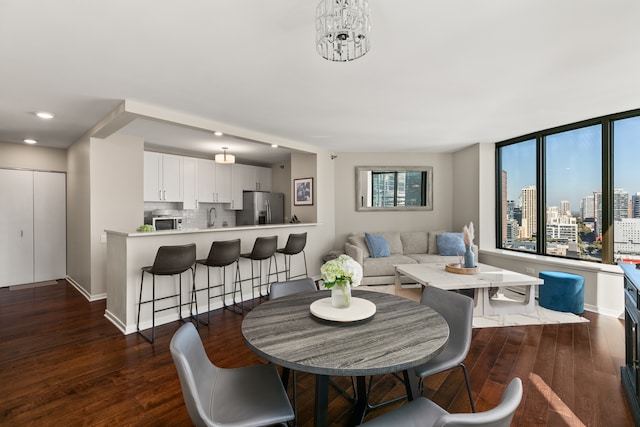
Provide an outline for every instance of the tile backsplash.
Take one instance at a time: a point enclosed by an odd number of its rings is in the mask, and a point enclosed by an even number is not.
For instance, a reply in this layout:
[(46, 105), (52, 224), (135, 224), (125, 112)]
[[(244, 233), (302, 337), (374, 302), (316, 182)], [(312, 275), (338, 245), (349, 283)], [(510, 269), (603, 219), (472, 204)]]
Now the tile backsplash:
[(233, 227), (236, 223), (236, 211), (225, 209), (226, 204), (216, 203), (199, 203), (199, 208), (195, 210), (182, 210), (182, 203), (158, 202), (144, 202), (144, 210), (145, 222), (152, 216), (152, 212), (157, 209), (164, 209), (169, 211), (171, 216), (180, 216), (184, 219), (182, 225), (183, 229), (201, 229), (208, 228), (210, 209), (215, 209), (211, 213), (215, 228), (219, 228), (224, 226)]

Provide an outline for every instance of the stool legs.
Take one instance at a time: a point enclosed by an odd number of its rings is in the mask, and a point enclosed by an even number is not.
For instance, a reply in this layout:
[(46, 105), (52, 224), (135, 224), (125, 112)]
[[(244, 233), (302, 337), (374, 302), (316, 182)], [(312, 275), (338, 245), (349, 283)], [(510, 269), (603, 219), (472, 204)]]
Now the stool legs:
[(284, 254), (284, 260), (285, 268), (284, 272), (285, 274), (285, 278), (287, 281), (293, 278), (304, 277), (308, 277), (308, 273), (306, 257), (304, 250), (300, 253), (302, 253), (304, 259), (304, 263), (305, 273), (291, 276), (291, 260), (292, 254)]
[[(144, 301), (142, 300), (144, 277), (144, 270), (141, 277), (137, 320), (136, 324), (137, 332), (149, 342), (154, 344), (155, 338), (155, 314), (158, 312), (174, 308), (178, 308), (179, 321), (185, 322), (185, 320), (182, 316), (182, 307), (187, 304), (182, 302), (182, 274), (178, 274), (179, 282), (178, 289), (178, 293), (156, 299), (156, 293), (155, 274), (148, 273), (152, 275), (152, 299)], [(151, 303), (152, 309), (152, 319), (151, 334), (150, 336), (142, 332), (140, 328), (141, 305)], [(196, 318), (198, 318), (198, 313), (196, 292), (195, 285), (195, 269), (190, 267), (192, 280), (192, 284), (190, 292), (189, 311), (190, 317), (193, 318), (193, 303), (196, 303)], [(178, 305), (174, 305), (166, 308), (156, 309), (156, 301), (172, 298), (178, 296)]]
[[(266, 283), (262, 283), (263, 269), (263, 261), (266, 261), (266, 259), (262, 260), (258, 260), (250, 259), (251, 265), (251, 269), (252, 301), (252, 307), (255, 307), (255, 289), (258, 288), (260, 298), (269, 296), (268, 292), (269, 282), (272, 275), (276, 275), (276, 280), (279, 280), (278, 275), (278, 269), (277, 260), (275, 254), (269, 257), (269, 262), (268, 269), (266, 277)], [(258, 261), (258, 276), (255, 276), (254, 261)], [(263, 295), (262, 288), (266, 285), (267, 287), (267, 293)], [(275, 272), (272, 273), (272, 259), (275, 264)], [(258, 285), (255, 284), (255, 279), (258, 279)]]

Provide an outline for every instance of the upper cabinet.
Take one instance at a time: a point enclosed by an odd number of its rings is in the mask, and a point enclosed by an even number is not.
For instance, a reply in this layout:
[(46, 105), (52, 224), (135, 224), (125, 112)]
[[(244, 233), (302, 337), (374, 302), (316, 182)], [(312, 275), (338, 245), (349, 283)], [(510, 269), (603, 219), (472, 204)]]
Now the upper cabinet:
[(173, 155), (144, 151), (144, 201), (158, 201), (179, 202), (183, 202), (182, 187), (182, 157)]
[(246, 166), (244, 170), (243, 185), (243, 190), (248, 191), (272, 191), (272, 170), (266, 167)]
[(233, 164), (231, 169), (232, 173), (231, 178), (231, 200), (229, 208), (232, 210), (243, 210), (243, 187), (244, 183), (245, 169), (250, 166), (239, 164)]
[(206, 203), (231, 203), (231, 165), (225, 164), (217, 164), (212, 160), (202, 159), (198, 159), (198, 201)]
[(183, 157), (183, 209), (192, 209), (190, 210), (198, 209), (198, 159), (189, 157)]

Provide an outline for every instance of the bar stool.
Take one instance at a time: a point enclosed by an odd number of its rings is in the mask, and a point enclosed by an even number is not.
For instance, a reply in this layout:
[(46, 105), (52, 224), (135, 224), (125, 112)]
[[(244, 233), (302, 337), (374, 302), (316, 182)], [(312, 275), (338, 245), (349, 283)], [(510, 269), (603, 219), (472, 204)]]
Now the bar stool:
[[(210, 303), (211, 299), (220, 296), (222, 297), (223, 307), (241, 315), (244, 311), (244, 306), (236, 301), (237, 286), (241, 281), (240, 277), (239, 260), (241, 248), (241, 239), (233, 239), (235, 240), (217, 241), (212, 242), (208, 257), (197, 261), (197, 264), (203, 265), (207, 267), (207, 322), (202, 322), (198, 315), (198, 321), (209, 326), (211, 308)], [(232, 292), (227, 292), (226, 285), (226, 267), (235, 263), (235, 278)], [(210, 276), (211, 268), (219, 268), (222, 275), (221, 283), (216, 285), (212, 285)], [(221, 288), (222, 290), (220, 294), (211, 296), (211, 290)], [(227, 295), (232, 295), (233, 304), (229, 306), (226, 302)], [(240, 298), (242, 301), (242, 289), (240, 285)], [(204, 291), (204, 289), (200, 289), (197, 291)]]
[[(275, 275), (277, 282), (278, 274), (277, 261), (275, 257), (275, 253), (277, 248), (277, 236), (271, 236), (269, 237), (260, 237), (256, 238), (253, 248), (251, 253), (242, 254), (239, 256), (251, 260), (251, 267), (252, 299), (253, 306), (255, 306), (255, 288), (259, 288), (259, 296), (262, 297), (268, 296), (268, 287), (271, 275)], [(268, 272), (264, 284), (262, 281), (263, 260), (269, 260)], [(258, 261), (259, 269), (259, 273), (257, 277), (254, 272), (254, 261)], [(271, 271), (272, 259), (275, 263), (276, 270), (273, 274)], [(267, 287), (267, 295), (262, 295), (262, 288), (266, 285)], [(258, 286), (255, 285), (255, 279), (258, 278)]]
[[(304, 251), (307, 239), (307, 232), (296, 234), (290, 234), (284, 248), (279, 249), (275, 252), (284, 254), (285, 274), (286, 281), (292, 278), (303, 277), (308, 277), (308, 272), (306, 259), (306, 255)], [(299, 254), (299, 253), (303, 253), (304, 261), (305, 273), (291, 276), (290, 272), (291, 268), (291, 256)]]
[[(153, 343), (155, 338), (155, 313), (178, 307), (179, 318), (184, 322), (182, 315), (182, 306), (189, 305), (190, 316), (193, 317), (192, 304), (196, 300), (196, 317), (197, 315), (197, 302), (195, 292), (195, 272), (194, 265), (196, 261), (196, 244), (186, 244), (188, 245), (166, 246), (162, 246), (158, 248), (154, 262), (152, 266), (142, 267), (140, 291), (138, 308), (137, 325), (137, 332), (145, 338), (148, 342)], [(179, 287), (177, 293), (161, 297), (156, 299), (156, 276), (173, 276), (178, 274), (179, 280)], [(144, 334), (140, 329), (140, 316), (142, 304), (152, 303), (152, 331), (150, 337)], [(182, 303), (182, 274), (190, 269), (192, 272), (192, 282), (191, 297), (189, 303)], [(153, 278), (152, 285), (152, 299), (144, 301), (142, 300), (144, 277), (145, 272), (151, 274)], [(158, 301), (178, 297), (178, 305), (174, 305), (167, 307), (156, 309), (156, 301)]]

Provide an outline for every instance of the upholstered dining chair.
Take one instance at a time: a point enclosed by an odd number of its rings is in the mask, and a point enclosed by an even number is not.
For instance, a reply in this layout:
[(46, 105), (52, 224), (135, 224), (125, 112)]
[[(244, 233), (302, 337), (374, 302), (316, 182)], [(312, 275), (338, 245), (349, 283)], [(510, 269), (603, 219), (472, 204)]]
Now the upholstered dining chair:
[(516, 377), (509, 383), (504, 392), (500, 403), (495, 407), (487, 411), (476, 413), (452, 414), (446, 411), (429, 399), (422, 397), (418, 398), (395, 410), (388, 412), (360, 426), (365, 427), (394, 427), (398, 426), (411, 427), (509, 427), (522, 398), (523, 389), (521, 380)]
[(231, 369), (218, 368), (209, 360), (197, 331), (192, 323), (186, 323), (174, 335), (170, 344), (170, 351), (177, 369), (184, 400), (191, 420), (197, 426), (262, 426), (285, 423), (294, 419), (294, 414), (276, 368), (272, 365), (260, 365)]
[[(434, 358), (415, 368), (415, 373), (420, 379), (420, 390), (422, 394), (424, 379), (428, 376), (460, 366), (463, 371), (467, 391), (470, 402), (472, 412), (476, 412), (467, 371), (463, 362), (466, 357), (470, 347), (472, 332), (473, 310), (473, 300), (467, 296), (453, 291), (443, 290), (433, 286), (428, 286), (424, 289), (421, 299), (421, 303), (426, 305), (438, 312), (447, 322), (450, 330), (449, 339), (444, 349)], [(372, 409), (407, 398), (405, 396), (401, 396), (375, 404), (368, 402), (368, 409)], [(369, 393), (370, 395), (373, 383), (372, 377), (369, 384)]]
[[(295, 280), (279, 282), (275, 282), (270, 285), (269, 296), (270, 300), (298, 293), (317, 291), (317, 287), (312, 278), (304, 278)], [(293, 371), (293, 385), (292, 396), (294, 412), (297, 417), (297, 399), (296, 372)], [(286, 388), (288, 385), (288, 379), (290, 371), (288, 368), (283, 368), (283, 377), (282, 381)]]
[(438, 312), (447, 321), (450, 331), (449, 339), (443, 351), (426, 363), (415, 368), (415, 373), (420, 379), (420, 390), (422, 391), (425, 377), (457, 367), (462, 368), (472, 412), (476, 412), (467, 370), (463, 362), (467, 355), (470, 347), (472, 335), (473, 309), (474, 301), (465, 295), (431, 286), (427, 286), (423, 292), (421, 299), (421, 303), (426, 305)]

